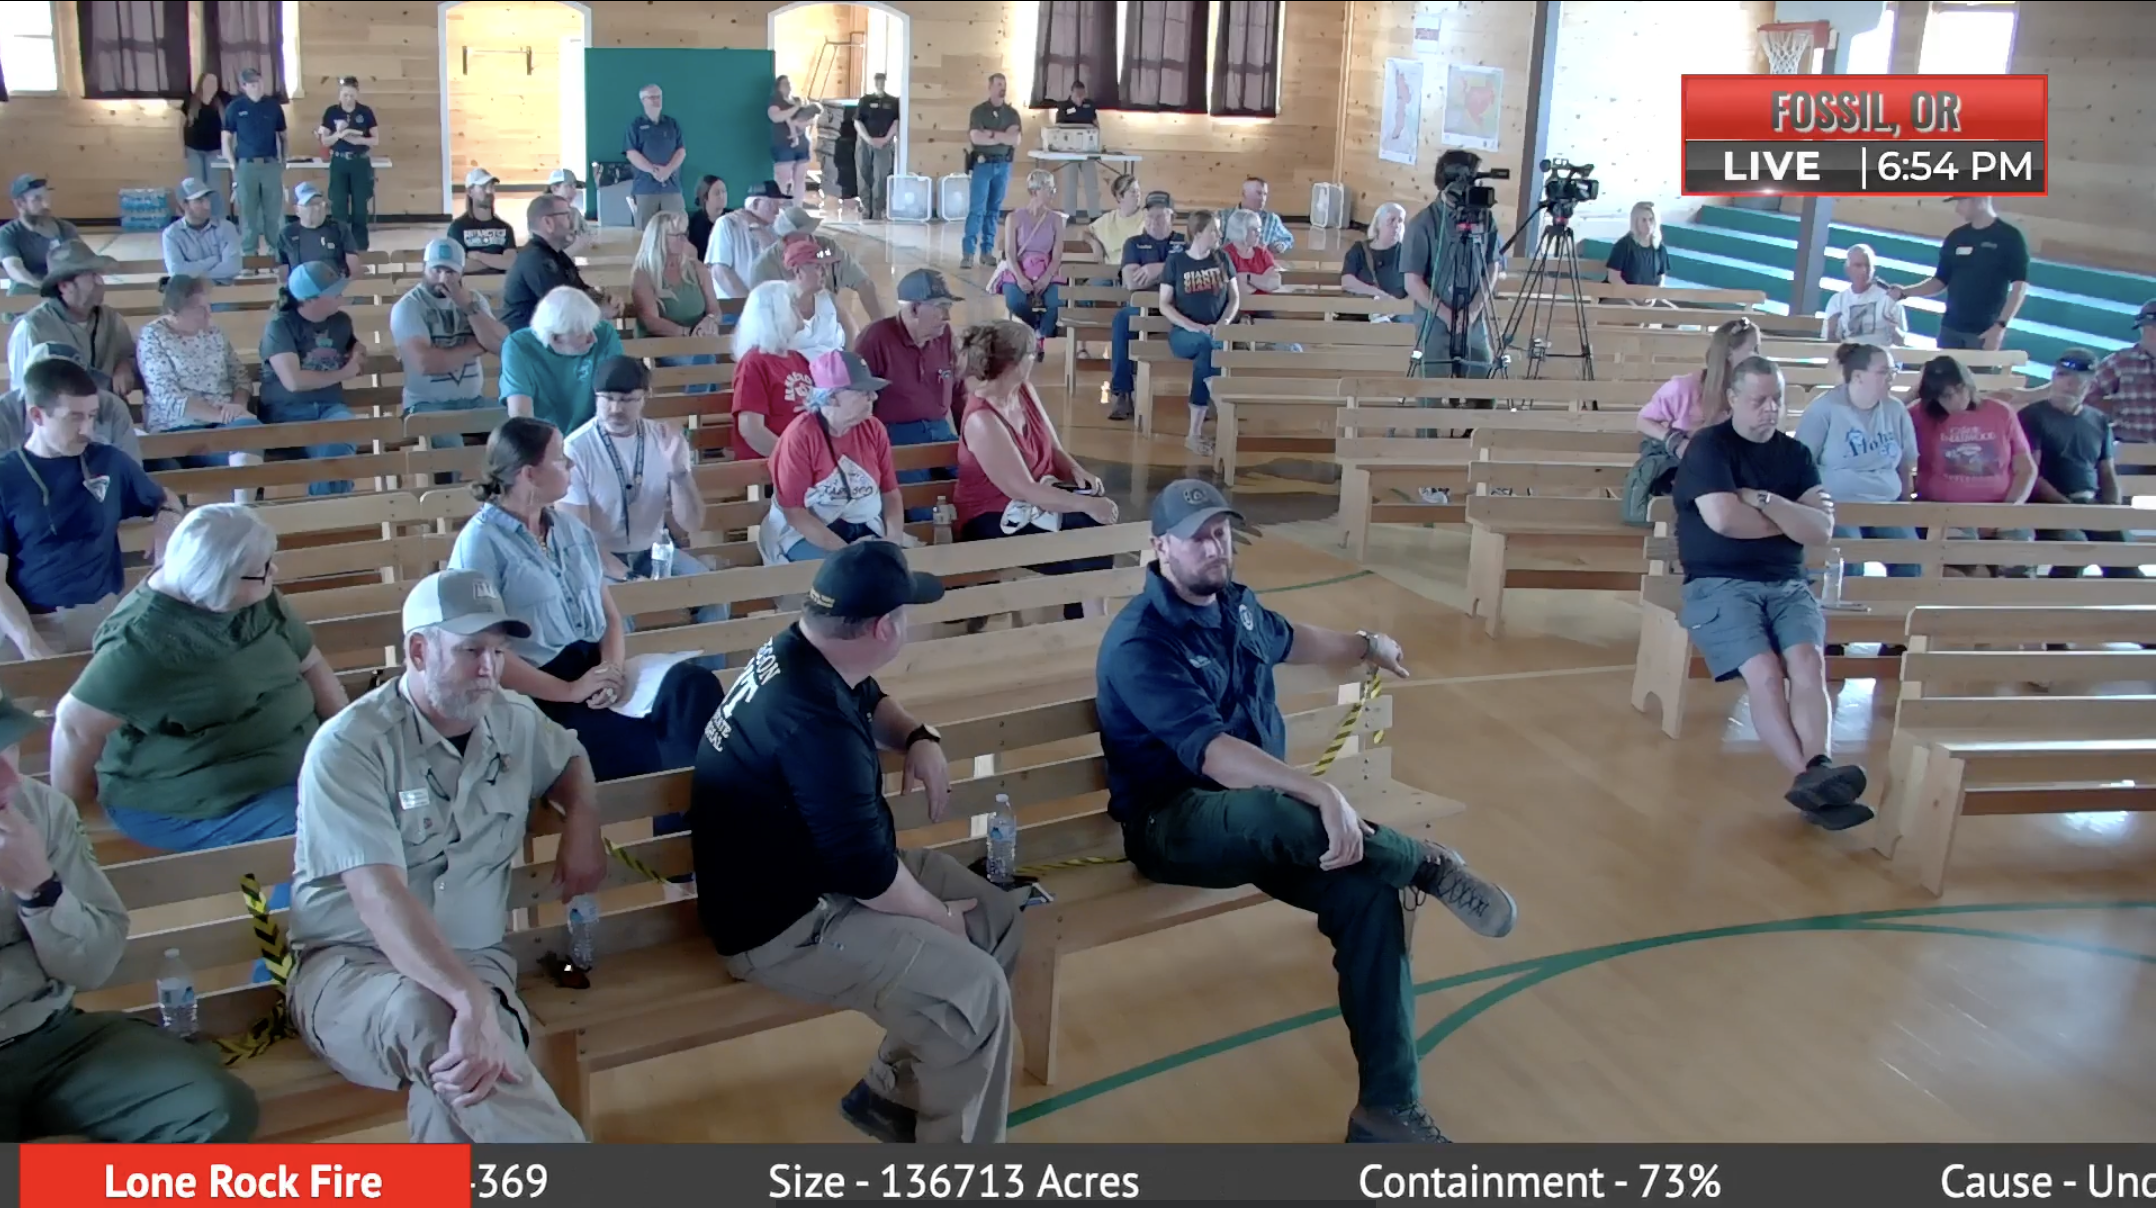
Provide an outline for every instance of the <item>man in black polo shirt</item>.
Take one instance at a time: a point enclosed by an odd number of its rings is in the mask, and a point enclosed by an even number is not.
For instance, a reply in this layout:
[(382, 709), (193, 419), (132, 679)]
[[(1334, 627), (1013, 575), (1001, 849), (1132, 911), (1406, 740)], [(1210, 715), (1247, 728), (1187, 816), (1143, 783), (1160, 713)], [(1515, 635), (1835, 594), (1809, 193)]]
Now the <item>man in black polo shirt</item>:
[(608, 320), (620, 316), (620, 303), (607, 294), (588, 285), (566, 250), (576, 231), (574, 210), (568, 201), (551, 193), (542, 193), (529, 204), (526, 217), (531, 240), (518, 252), (503, 284), (501, 320), (511, 332), (529, 327), (533, 309), (552, 289), (566, 285), (584, 291), (597, 301)]
[(1760, 740), (1794, 778), (1784, 797), (1813, 823), (1831, 831), (1870, 821), (1874, 812), (1856, 801), (1868, 784), (1860, 766), (1832, 764), (1824, 657), (1825, 617), (1806, 580), (1804, 547), (1832, 541), (1834, 511), (1809, 448), (1779, 429), (1785, 383), (1774, 362), (1754, 355), (1733, 367), (1729, 389), (1730, 418), (1697, 432), (1685, 450), (1673, 487), (1678, 551), (1684, 572), (1680, 619), (1717, 682), (1742, 676), (1748, 691), (1752, 719)]
[(1946, 293), (1946, 306), (1940, 320), (1938, 347), (1943, 350), (1966, 349), (1998, 350), (2027, 294), (2030, 259), (2025, 237), (2018, 228), (1998, 217), (1991, 197), (1962, 196), (1950, 199), (1962, 224), (1949, 233), (1942, 243), (1934, 275), (1910, 287), (1887, 285), (1886, 291), (1895, 301)]
[(1097, 108), (1090, 102), (1085, 84), (1075, 79), (1069, 89), (1068, 99), (1058, 104), (1055, 119), (1056, 125), (1071, 125), (1098, 126)]
[(888, 219), (889, 179), (895, 171), (897, 128), (901, 118), (901, 102), (885, 90), (886, 74), (877, 72), (873, 78), (873, 88), (860, 98), (853, 120), (856, 130), (855, 159), (857, 184), (862, 201), (862, 217), (866, 220)]
[(1446, 1140), (1421, 1106), (1406, 914), (1413, 893), (1433, 895), (1480, 935), (1509, 934), (1517, 912), (1510, 894), (1475, 873), (1450, 849), (1363, 821), (1338, 788), (1286, 763), (1286, 731), (1274, 692), (1273, 668), (1284, 663), (1346, 667), (1362, 662), (1405, 677), (1399, 645), (1384, 634), (1345, 634), (1291, 622), (1263, 606), (1252, 591), (1232, 580), (1232, 519), (1242, 518), (1209, 483), (1186, 478), (1170, 484), (1152, 503), (1151, 522), (1156, 558), (1144, 590), (1111, 622), (1098, 654), (1096, 703), (1109, 782), (1109, 813), (1123, 825), (1125, 849), (1135, 869), (1155, 882), (1223, 888), (1251, 883), (1278, 900), (1312, 912), (1335, 947), (1342, 1013), (1359, 1066), (1360, 1102), (1348, 1121), (1350, 1142), (1421, 1142)]
[(861, 1132), (884, 1142), (992, 1143), (1004, 1140), (1015, 1031), (1008, 978), (1020, 946), (1019, 895), (998, 888), (938, 850), (898, 850), (894, 816), (882, 793), (881, 751), (905, 752), (905, 783), (924, 787), (927, 806), (908, 803), (909, 822), (942, 819), (950, 795), (939, 735), (885, 694), (872, 676), (906, 645), (909, 605), (933, 603), (944, 590), (934, 577), (910, 572), (899, 546), (873, 540), (850, 545), (821, 563), (800, 620), (758, 650), (706, 728), (694, 769), (690, 815), (702, 923), (734, 976), (797, 998), (864, 1013), (888, 1030), (865, 1079), (844, 1098), (840, 1111)]
[[(2055, 360), (2047, 394), (2021, 408), (2018, 418), (2040, 469), (2030, 499), (2034, 503), (2119, 505), (2122, 501), (2116, 468), (2113, 421), (2103, 412), (2082, 402), (2097, 358), (2091, 350), (2071, 347)], [(2127, 534), (2114, 530), (2037, 530), (2039, 541), (2127, 541)], [(2145, 578), (2139, 566), (2106, 566), (2101, 571), (2106, 577)], [(2079, 577), (2085, 568), (2076, 565), (2053, 565), (2050, 577)]]

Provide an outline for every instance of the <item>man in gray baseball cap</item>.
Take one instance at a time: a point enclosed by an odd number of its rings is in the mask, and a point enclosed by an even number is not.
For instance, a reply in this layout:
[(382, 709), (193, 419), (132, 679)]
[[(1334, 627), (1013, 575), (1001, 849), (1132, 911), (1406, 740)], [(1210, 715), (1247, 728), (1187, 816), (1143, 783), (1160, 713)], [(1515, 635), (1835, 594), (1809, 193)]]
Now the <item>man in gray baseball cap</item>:
[(50, 185), (42, 175), (27, 172), (14, 178), (9, 195), (17, 216), (0, 227), (0, 269), (4, 269), (10, 294), (37, 294), (47, 271), (47, 256), (54, 246), (81, 238), (75, 225), (53, 214)]
[[(403, 403), (406, 416), (439, 411), (471, 410), (492, 404), (492, 397), (483, 397), (486, 355), (498, 355), (509, 334), (484, 295), (465, 285), (466, 248), (453, 237), (439, 237), (425, 245), (421, 280), (392, 306), (389, 328), (404, 370)], [(452, 431), (429, 435), (430, 448), (450, 448), (483, 443), (484, 433), (462, 434)], [(453, 481), (454, 475), (436, 474), (437, 485)]]
[(168, 224), (161, 233), (161, 248), (167, 276), (186, 275), (205, 278), (219, 285), (232, 284), (244, 268), (237, 226), (214, 213), (219, 194), (202, 180), (191, 176), (182, 181), (178, 190), (182, 213), (180, 220)]
[(1406, 917), (1424, 895), (1435, 897), (1476, 933), (1497, 938), (1512, 931), (1517, 909), (1509, 893), (1469, 869), (1452, 849), (1362, 819), (1338, 787), (1287, 763), (1286, 730), (1274, 688), (1274, 667), (1287, 662), (1407, 675), (1398, 643), (1381, 633), (1342, 633), (1285, 619), (1232, 579), (1233, 522), (1243, 518), (1215, 485), (1185, 478), (1165, 487), (1150, 509), (1155, 561), (1144, 590), (1111, 622), (1098, 654), (1096, 704), (1110, 795), (1108, 812), (1123, 825), (1125, 851), (1136, 871), (1156, 882), (1219, 887), (1253, 883), (1280, 900), (1314, 913), (1335, 947), (1343, 1013), (1359, 1068), (1360, 1094), (1346, 1129), (1349, 1142), (1425, 1142), (1446, 1140), (1421, 1105)]
[(822, 221), (797, 205), (779, 211), (771, 224), (771, 230), (777, 237), (751, 264), (749, 286), (790, 278), (792, 274), (785, 264), (786, 249), (792, 243), (811, 240), (818, 249), (818, 258), (825, 267), (824, 288), (832, 293), (835, 301), (839, 290), (853, 289), (871, 322), (882, 319), (888, 312), (872, 279), (852, 254), (831, 237), (817, 232)]
[(510, 639), (530, 633), (526, 623), (509, 615), (491, 581), (478, 572), (451, 569), (415, 583), (403, 607), (405, 672), (346, 707), (318, 730), (301, 771), (289, 934), (296, 961), (286, 1000), (303, 1041), (344, 1077), (362, 1086), (407, 1091), (408, 1132), (413, 1142), (584, 1141), (585, 1133), (556, 1097), (526, 1052), (533, 1021), (517, 990), (518, 962), (505, 943), (512, 859), (525, 834), (532, 800), (543, 795), (563, 811), (563, 831), (552, 884), (563, 901), (598, 888), (607, 870), (589, 759), (575, 735), (548, 719), (527, 696), (502, 691), (500, 678)]

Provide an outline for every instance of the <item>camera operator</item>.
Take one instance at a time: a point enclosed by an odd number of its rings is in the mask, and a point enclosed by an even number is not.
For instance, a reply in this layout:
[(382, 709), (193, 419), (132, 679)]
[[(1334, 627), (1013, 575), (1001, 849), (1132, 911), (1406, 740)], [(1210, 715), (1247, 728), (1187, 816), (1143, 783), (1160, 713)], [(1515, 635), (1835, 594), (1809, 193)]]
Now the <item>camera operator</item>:
[[(1420, 335), (1414, 376), (1478, 378), (1493, 376), (1490, 315), (1499, 268), (1499, 239), (1488, 204), (1490, 189), (1473, 185), (1483, 175), (1480, 157), (1469, 150), (1447, 150), (1438, 161), (1435, 177), (1440, 195), (1408, 223), (1401, 260), (1403, 283), (1416, 305)], [(1471, 407), (1487, 409), (1491, 401), (1469, 400)]]

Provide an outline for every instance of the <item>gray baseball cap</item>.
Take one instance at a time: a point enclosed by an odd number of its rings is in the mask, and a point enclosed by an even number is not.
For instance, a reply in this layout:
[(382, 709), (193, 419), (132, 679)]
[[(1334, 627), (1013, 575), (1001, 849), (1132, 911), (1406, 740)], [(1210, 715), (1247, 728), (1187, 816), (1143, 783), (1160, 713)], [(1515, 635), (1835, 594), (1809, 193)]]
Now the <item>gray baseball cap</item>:
[(508, 615), (494, 583), (477, 571), (451, 569), (431, 574), (415, 584), (405, 600), (402, 611), (403, 630), (406, 636), (422, 629), (439, 627), (463, 637), (499, 627), (510, 637), (520, 639), (531, 637), (531, 626)]
[(797, 234), (806, 235), (814, 232), (820, 225), (821, 220), (801, 207), (793, 206), (785, 209), (771, 221), (771, 230), (780, 237)]
[(199, 178), (189, 177), (180, 182), (179, 192), (183, 201), (190, 201), (214, 194), (215, 190)]
[(897, 284), (896, 291), (898, 301), (913, 303), (955, 302), (960, 299), (950, 288), (945, 275), (933, 269), (922, 268), (909, 271)]
[(452, 268), (462, 273), (466, 264), (466, 250), (457, 242), (448, 238), (435, 238), (427, 244), (423, 254), (423, 268), (430, 268), (439, 266)]
[(1221, 491), (1213, 484), (1197, 479), (1182, 479), (1171, 483), (1156, 496), (1151, 508), (1151, 532), (1154, 537), (1169, 536), (1188, 540), (1215, 515), (1226, 514), (1240, 521), (1244, 519), (1241, 513), (1230, 506)]

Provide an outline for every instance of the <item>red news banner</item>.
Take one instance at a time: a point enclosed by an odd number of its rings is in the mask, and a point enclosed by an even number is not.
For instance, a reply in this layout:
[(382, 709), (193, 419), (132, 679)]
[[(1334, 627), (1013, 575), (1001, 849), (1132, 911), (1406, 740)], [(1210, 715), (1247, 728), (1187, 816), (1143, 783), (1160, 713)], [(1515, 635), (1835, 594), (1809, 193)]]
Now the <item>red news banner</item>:
[(126, 1205), (136, 1208), (271, 1201), (370, 1206), (374, 1208), (470, 1208), (474, 1200), (471, 1148), (458, 1145), (54, 1145), (28, 1145), (20, 1148), (20, 1204), (78, 1207), (95, 1204)]
[(1812, 196), (1885, 195), (1946, 197), (1968, 195), (2044, 195), (2047, 191), (2048, 77), (2037, 75), (1753, 75), (1683, 76), (1681, 164), (1684, 194)]

